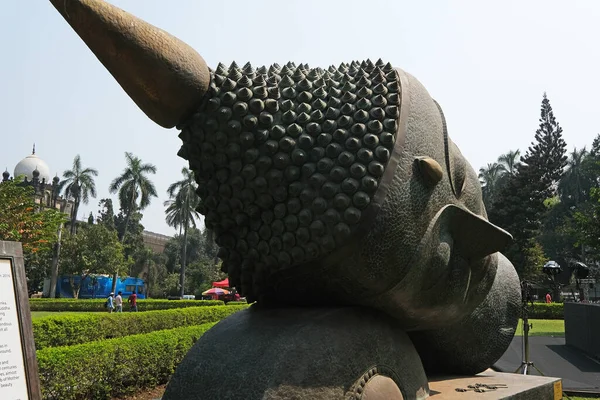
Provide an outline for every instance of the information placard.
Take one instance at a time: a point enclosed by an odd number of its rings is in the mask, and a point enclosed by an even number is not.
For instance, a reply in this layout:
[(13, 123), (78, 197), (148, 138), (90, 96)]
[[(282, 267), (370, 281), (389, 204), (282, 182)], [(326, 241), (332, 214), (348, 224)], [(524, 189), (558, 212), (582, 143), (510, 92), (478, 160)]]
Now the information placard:
[(27, 383), (25, 373), (23, 349), (21, 343), (21, 337), (17, 309), (17, 305), (13, 281), (12, 264), (10, 259), (0, 259), (0, 398), (5, 399), (24, 400), (29, 398), (27, 388)]
[(0, 400), (40, 400), (41, 396), (33, 336), (27, 289), (21, 244), (16, 242), (10, 242), (0, 241)]

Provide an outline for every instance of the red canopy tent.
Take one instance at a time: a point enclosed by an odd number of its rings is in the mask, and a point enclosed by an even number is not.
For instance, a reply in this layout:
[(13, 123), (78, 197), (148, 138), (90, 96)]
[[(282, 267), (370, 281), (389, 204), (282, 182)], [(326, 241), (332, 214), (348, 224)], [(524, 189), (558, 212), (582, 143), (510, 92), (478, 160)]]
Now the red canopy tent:
[(228, 278), (218, 282), (213, 282), (212, 286), (215, 288), (229, 288), (229, 282)]

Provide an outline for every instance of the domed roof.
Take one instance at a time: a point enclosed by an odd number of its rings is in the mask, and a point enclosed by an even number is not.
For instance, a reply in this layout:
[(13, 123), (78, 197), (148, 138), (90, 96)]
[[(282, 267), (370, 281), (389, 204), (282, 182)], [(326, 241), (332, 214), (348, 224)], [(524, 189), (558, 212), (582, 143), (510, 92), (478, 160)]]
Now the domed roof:
[(50, 170), (47, 164), (41, 159), (35, 155), (35, 146), (33, 152), (34, 153), (21, 160), (15, 167), (13, 177), (24, 176), (30, 181), (33, 179), (34, 172), (36, 169), (39, 174), (38, 178), (40, 182), (45, 179), (46, 184), (51, 184), (52, 180), (51, 179)]

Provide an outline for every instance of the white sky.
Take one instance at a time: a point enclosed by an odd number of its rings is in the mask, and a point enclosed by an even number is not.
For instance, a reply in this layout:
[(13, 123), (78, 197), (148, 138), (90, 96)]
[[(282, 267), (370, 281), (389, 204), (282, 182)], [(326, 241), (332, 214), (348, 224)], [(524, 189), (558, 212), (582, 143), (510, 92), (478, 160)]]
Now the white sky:
[[(249, 60), (254, 66), (291, 61), (325, 67), (345, 61), (381, 58), (417, 77), (444, 109), (451, 137), (476, 170), (510, 149), (526, 150), (537, 128), (542, 94), (546, 90), (569, 147), (589, 146), (599, 130), (597, 126), (600, 60), (600, 1), (474, 1), (412, 1), (288, 0), (284, 1), (112, 0), (114, 4), (179, 37), (197, 50), (211, 67), (236, 60), (240, 65)], [(146, 118), (48, 1), (6, 1), (0, 12), (0, 44), (3, 52), (0, 64), (0, 114), (4, 122), (0, 131), (0, 168), (12, 171), (18, 161), (29, 154), (34, 141), (38, 155), (47, 162), (53, 175), (69, 168), (75, 155), (80, 153), (84, 165), (98, 169), (98, 198), (81, 208), (80, 219), (96, 211), (99, 198), (108, 197), (108, 183), (124, 169), (124, 151), (130, 151), (159, 168), (153, 179), (160, 195), (144, 213), (143, 225), (149, 230), (167, 234), (175, 233), (163, 220), (167, 185), (180, 178), (180, 169), (187, 164), (175, 155), (181, 145), (175, 129), (165, 130)]]

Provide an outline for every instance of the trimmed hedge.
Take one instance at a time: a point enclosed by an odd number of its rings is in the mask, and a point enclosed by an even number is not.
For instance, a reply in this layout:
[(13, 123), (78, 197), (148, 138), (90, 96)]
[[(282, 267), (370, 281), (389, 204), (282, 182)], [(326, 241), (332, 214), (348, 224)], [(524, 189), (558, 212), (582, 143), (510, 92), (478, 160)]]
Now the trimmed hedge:
[(76, 315), (58, 315), (33, 320), (33, 330), (36, 349), (40, 350), (49, 347), (65, 346), (150, 332), (186, 326), (215, 322), (247, 307), (243, 305), (238, 305), (227, 307), (219, 306), (153, 311), (142, 313), (115, 313), (111, 314), (95, 313)]
[(564, 319), (564, 303), (534, 303), (534, 306), (529, 305), (528, 309), (529, 311), (528, 318), (533, 319)]
[[(88, 299), (84, 300), (74, 299), (30, 299), (29, 303), (31, 311), (81, 311), (92, 312), (107, 311), (104, 305), (107, 299)], [(147, 299), (143, 300), (138, 300), (138, 311), (151, 311), (191, 307), (208, 306), (224, 305), (224, 302), (219, 300), (180, 300)], [(128, 310), (129, 306), (124, 298), (123, 310)]]
[(226, 303), (226, 305), (230, 305), (243, 304), (248, 304), (248, 302), (246, 301), (230, 301)]
[(108, 399), (133, 393), (143, 389), (166, 383), (192, 345), (209, 329), (217, 323), (210, 323), (202, 325), (179, 328), (72, 346), (48, 348), (37, 351), (38, 366), (43, 398), (47, 400), (81, 400)]

